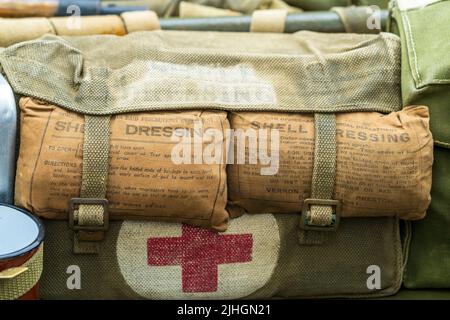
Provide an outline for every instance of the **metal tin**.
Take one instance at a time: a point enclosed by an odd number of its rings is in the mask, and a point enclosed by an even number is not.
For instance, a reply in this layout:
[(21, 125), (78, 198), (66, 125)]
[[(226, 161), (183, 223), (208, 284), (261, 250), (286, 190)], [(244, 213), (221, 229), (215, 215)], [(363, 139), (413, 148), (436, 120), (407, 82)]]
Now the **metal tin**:
[[(0, 290), (6, 290), (7, 286), (2, 286), (2, 281), (9, 281), (24, 272), (35, 272), (28, 262), (41, 250), (45, 232), (42, 222), (36, 217), (24, 210), (8, 205), (0, 204)], [(38, 284), (33, 282), (31, 289), (18, 297), (20, 299), (37, 299), (37, 288)], [(2, 297), (2, 292), (0, 292), (0, 297)]]

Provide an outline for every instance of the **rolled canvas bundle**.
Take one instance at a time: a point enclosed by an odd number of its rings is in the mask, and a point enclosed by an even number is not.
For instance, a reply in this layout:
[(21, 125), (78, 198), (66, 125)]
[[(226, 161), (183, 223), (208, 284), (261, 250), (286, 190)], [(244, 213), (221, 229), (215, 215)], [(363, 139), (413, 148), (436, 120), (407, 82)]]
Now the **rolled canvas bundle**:
[[(367, 297), (394, 294), (400, 286), (403, 263), (398, 217), (417, 219), (422, 217), (429, 203), (429, 171), (432, 162), (427, 108), (420, 106), (406, 108), (401, 112), (399, 38), (391, 34), (369, 35), (335, 35), (301, 32), (292, 35), (252, 34), (230, 34), (155, 31), (123, 36), (57, 37), (52, 36), (11, 46), (0, 52), (0, 64), (15, 93), (21, 97), (21, 142), (16, 178), (16, 203), (47, 218), (66, 219), (70, 221), (46, 221), (48, 234), (42, 292), (44, 298), (220, 298), (319, 297)], [(306, 181), (304, 189), (310, 198), (294, 195), (294, 206), (270, 206), (273, 214), (258, 208), (249, 215), (227, 209), (226, 200), (235, 201), (246, 194), (235, 190), (240, 187), (232, 171), (250, 165), (228, 164), (228, 178), (224, 163), (175, 164), (168, 157), (174, 129), (180, 129), (189, 138), (197, 136), (193, 120), (200, 120), (205, 130), (245, 129), (248, 123), (276, 121), (280, 116), (295, 124), (296, 133), (280, 132), (280, 176), (271, 176), (286, 183), (284, 171), (290, 168), (286, 151), (287, 135), (299, 140), (303, 130), (309, 135), (297, 156), (313, 155), (309, 171), (293, 173), (298, 183)], [(356, 195), (354, 188), (339, 190), (345, 162), (364, 160), (364, 153), (378, 153), (385, 155), (370, 170), (383, 170), (389, 181), (380, 192), (396, 191), (395, 204), (404, 208), (395, 212), (367, 191), (367, 196)], [(88, 284), (80, 291), (67, 289), (67, 267), (79, 265)], [(373, 208), (351, 207), (350, 198), (377, 203)], [(256, 194), (256, 201), (267, 201), (268, 194), (259, 187), (249, 191)], [(380, 269), (378, 284), (370, 284), (370, 272)], [(399, 190), (393, 180), (405, 179), (412, 183)], [(403, 153), (393, 154), (391, 144), (401, 145)], [(362, 171), (352, 170), (348, 180), (356, 180)], [(227, 148), (219, 138), (218, 154)], [(345, 159), (345, 152), (355, 152), (351, 159)], [(402, 164), (401, 171), (391, 163)], [(197, 168), (191, 173), (185, 173), (189, 168)], [(228, 211), (234, 219), (227, 221)], [(258, 171), (264, 166), (252, 165)], [(101, 278), (104, 287), (96, 285)], [(161, 179), (169, 174), (174, 179)], [(225, 232), (217, 233), (204, 227)]]
[[(336, 157), (336, 184), (334, 198), (343, 200), (342, 217), (373, 216), (398, 216), (403, 219), (417, 220), (424, 217), (430, 201), (431, 177), (431, 168), (433, 160), (433, 141), (428, 125), (428, 109), (424, 107), (407, 107), (401, 111), (384, 115), (377, 113), (347, 113), (338, 115), (336, 121), (337, 148)], [(280, 130), (280, 148), (272, 151), (279, 154), (278, 174), (261, 176), (260, 172), (264, 165), (246, 164), (228, 166), (228, 188), (232, 211), (254, 213), (267, 211), (273, 213), (294, 213), (300, 211), (304, 200), (310, 196), (314, 153), (314, 120), (313, 115), (269, 113), (233, 113), (230, 118), (231, 128), (238, 130), (246, 130), (250, 128), (273, 130)], [(236, 150), (240, 147), (235, 143)]]
[[(222, 231), (226, 229), (228, 214), (225, 208), (227, 200), (226, 185), (226, 169), (224, 164), (174, 164), (170, 155), (175, 144), (171, 138), (177, 129), (185, 128), (194, 129), (194, 121), (201, 121), (206, 128), (215, 128), (223, 131), (229, 126), (225, 112), (216, 112), (186, 111), (167, 113), (138, 113), (117, 116), (111, 120), (110, 155), (108, 181), (109, 212), (111, 219), (140, 219), (148, 217), (158, 220), (182, 222), (197, 225)], [(71, 198), (79, 197), (82, 180), (84, 121), (82, 115), (24, 97), (21, 102), (21, 146), (18, 163), (16, 183), (16, 203), (45, 218), (54, 219), (67, 219), (68, 203)], [(40, 137), (41, 141), (37, 142), (36, 137)]]
[[(225, 142), (226, 130), (230, 127), (225, 112), (187, 112), (141, 113), (114, 117), (111, 122), (111, 155), (109, 166), (107, 195), (111, 219), (149, 219), (181, 222), (224, 231), (228, 221), (228, 209), (233, 217), (245, 213), (299, 213), (311, 189), (314, 141), (314, 121), (311, 115), (252, 113), (237, 113), (230, 116), (231, 127), (236, 130), (265, 127), (280, 128), (282, 134), (279, 148), (270, 152), (280, 154), (277, 166), (271, 175), (261, 175), (262, 164), (228, 164), (228, 176), (224, 157), (231, 141)], [(430, 200), (432, 154), (433, 142), (428, 127), (428, 113), (426, 107), (413, 107), (384, 116), (378, 113), (350, 113), (339, 115), (337, 121), (337, 166), (335, 198), (343, 201), (342, 217), (369, 216), (397, 216), (404, 219), (420, 219), (424, 216)], [(66, 219), (69, 199), (78, 197), (82, 181), (82, 172), (84, 121), (82, 116), (29, 98), (22, 98), (21, 103), (21, 143), (16, 182), (16, 203), (42, 217), (52, 219)], [(185, 127), (193, 129), (196, 120), (201, 122), (203, 128), (220, 130), (222, 139), (214, 142), (220, 144), (220, 163), (174, 163), (171, 155), (175, 146), (172, 137), (176, 130)], [(235, 156), (240, 153), (239, 140), (233, 143)], [(230, 204), (227, 209), (227, 181)], [(192, 131), (193, 135), (205, 134), (201, 132)], [(192, 150), (198, 146), (190, 141)], [(202, 150), (208, 143), (201, 141)]]

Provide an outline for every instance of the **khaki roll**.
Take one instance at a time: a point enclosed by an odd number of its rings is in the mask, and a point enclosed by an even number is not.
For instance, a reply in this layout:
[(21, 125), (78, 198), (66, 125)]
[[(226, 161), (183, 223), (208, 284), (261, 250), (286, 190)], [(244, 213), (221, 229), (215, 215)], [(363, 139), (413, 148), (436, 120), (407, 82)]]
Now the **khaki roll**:
[(111, 15), (109, 16), (95, 16), (73, 17), (57, 17), (49, 19), (58, 35), (75, 36), (82, 35), (105, 34), (125, 35), (127, 33), (122, 19), (118, 16)]
[[(172, 154), (175, 146), (187, 140), (174, 141), (173, 136), (179, 128), (185, 130), (178, 137), (193, 137), (193, 152), (200, 143), (195, 144), (195, 135), (199, 135), (200, 128), (194, 126), (196, 121), (200, 122), (204, 131), (208, 129), (225, 130), (229, 127), (225, 112), (205, 111), (194, 111), (178, 112), (151, 112), (116, 115), (111, 118), (110, 133), (110, 155), (106, 197), (109, 202), (110, 219), (148, 219), (172, 222), (181, 222), (222, 231), (227, 227), (228, 215), (225, 209), (227, 200), (225, 164), (183, 163), (175, 163)], [(21, 114), (21, 144), (16, 176), (15, 201), (18, 206), (23, 207), (44, 218), (57, 219), (67, 219), (68, 205), (69, 200), (80, 195), (83, 155), (84, 120), (82, 115), (29, 98), (22, 98), (20, 102)]]
[(155, 12), (151, 11), (136, 11), (132, 12), (126, 12), (121, 14), (121, 17), (126, 28), (127, 33), (138, 31), (147, 31), (156, 30), (160, 29), (160, 25), (158, 17)]
[[(427, 107), (418, 106), (385, 115), (378, 113), (339, 113), (336, 118), (337, 150), (336, 157), (337, 161), (335, 191), (333, 198), (342, 202), (342, 217), (356, 217), (397, 216), (401, 218), (414, 220), (423, 218), (430, 202), (431, 176), (433, 157), (433, 141), (429, 126), (429, 116)], [(229, 117), (231, 129), (257, 129), (271, 128), (278, 129), (279, 138), (279, 166), (278, 172), (273, 175), (261, 175), (262, 164), (249, 164), (247, 148), (246, 164), (228, 166), (228, 183), (230, 201), (230, 215), (238, 215), (244, 212), (253, 213), (269, 212), (276, 213), (299, 213), (306, 198), (310, 197), (314, 150), (314, 116), (304, 114), (255, 113), (234, 113)], [(235, 142), (235, 150), (239, 146)]]
[(0, 47), (7, 47), (13, 44), (21, 42), (38, 38), (48, 33), (55, 34), (55, 32), (49, 20), (45, 18), (28, 18), (24, 19), (0, 19)]
[(12, 1), (4, 0), (0, 2), (0, 17), (12, 17), (16, 18), (25, 17), (48, 17), (53, 16), (58, 13), (59, 0), (40, 0), (36, 1), (24, 0), (16, 0)]
[(258, 10), (254, 12), (252, 16), (252, 20), (250, 28), (250, 32), (262, 32), (283, 33), (285, 28), (285, 23), (287, 14), (287, 10), (283, 9), (278, 9), (274, 10)]

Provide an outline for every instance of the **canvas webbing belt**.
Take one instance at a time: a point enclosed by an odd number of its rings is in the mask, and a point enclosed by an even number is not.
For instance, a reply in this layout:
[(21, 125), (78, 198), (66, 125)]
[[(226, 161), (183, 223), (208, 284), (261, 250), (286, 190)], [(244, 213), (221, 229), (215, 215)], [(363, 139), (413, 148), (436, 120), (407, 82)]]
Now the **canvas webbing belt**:
[(70, 227), (74, 232), (74, 253), (83, 254), (89, 254), (98, 253), (100, 241), (104, 240), (104, 235), (107, 230), (109, 225), (108, 202), (106, 199), (106, 193), (109, 163), (109, 140), (110, 116), (95, 116), (85, 115), (85, 128), (83, 148), (83, 160), (82, 181), (80, 198), (73, 198), (70, 203), (69, 220)]
[(37, 283), (41, 277), (43, 266), (43, 244), (41, 244), (36, 253), (23, 265), (17, 268), (13, 268), (0, 272), (0, 300), (14, 300), (19, 298), (32, 289)]
[(320, 244), (327, 240), (330, 234), (323, 231), (335, 231), (338, 226), (340, 217), (341, 205), (340, 201), (333, 199), (335, 186), (336, 162), (336, 114), (315, 113), (314, 117), (315, 125), (315, 144), (314, 153), (313, 172), (310, 198), (305, 199), (303, 204), (300, 225), (299, 238), (300, 244), (313, 245)]

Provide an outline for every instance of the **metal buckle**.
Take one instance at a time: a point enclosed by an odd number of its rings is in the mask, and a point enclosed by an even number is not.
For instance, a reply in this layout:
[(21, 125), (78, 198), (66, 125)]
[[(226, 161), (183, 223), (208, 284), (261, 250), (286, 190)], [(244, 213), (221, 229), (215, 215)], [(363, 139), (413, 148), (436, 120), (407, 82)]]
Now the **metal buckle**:
[[(302, 211), (302, 215), (300, 221), (300, 226), (303, 230), (322, 231), (336, 231), (338, 227), (340, 221), (341, 209), (341, 203), (339, 200), (325, 199), (313, 199), (309, 198), (304, 200)], [(310, 225), (307, 220), (311, 205), (323, 205), (330, 206), (335, 208), (333, 215), (333, 223), (328, 226), (322, 226)]]
[[(75, 231), (107, 231), (109, 228), (109, 220), (108, 203), (108, 199), (84, 198), (72, 198), (69, 203), (69, 228)], [(87, 225), (85, 226), (81, 226), (75, 223), (74, 212), (79, 205), (101, 205), (103, 208), (103, 226), (91, 226)]]

